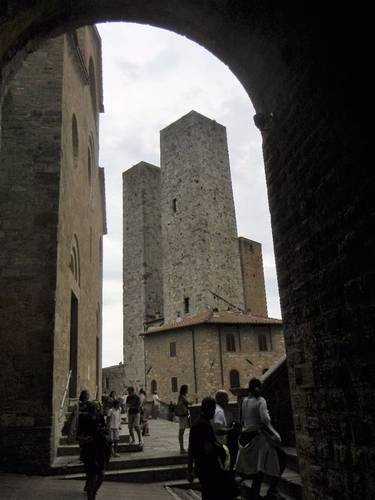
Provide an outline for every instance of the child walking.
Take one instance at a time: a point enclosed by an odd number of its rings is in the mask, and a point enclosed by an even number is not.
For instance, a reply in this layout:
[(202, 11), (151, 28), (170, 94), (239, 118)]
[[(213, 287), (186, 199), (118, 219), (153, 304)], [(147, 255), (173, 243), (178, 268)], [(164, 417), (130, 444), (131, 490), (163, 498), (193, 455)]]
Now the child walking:
[(120, 457), (120, 454), (118, 453), (119, 433), (120, 426), (121, 422), (121, 415), (120, 400), (114, 400), (112, 408), (109, 409), (107, 417), (107, 425), (109, 429), (110, 433), (111, 440), (113, 444), (113, 449), (112, 453), (114, 457)]

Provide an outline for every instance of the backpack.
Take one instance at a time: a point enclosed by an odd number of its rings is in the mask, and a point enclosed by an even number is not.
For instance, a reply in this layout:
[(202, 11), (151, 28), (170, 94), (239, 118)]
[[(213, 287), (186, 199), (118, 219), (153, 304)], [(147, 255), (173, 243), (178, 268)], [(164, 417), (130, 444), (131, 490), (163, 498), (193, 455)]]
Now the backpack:
[(187, 408), (185, 404), (184, 405), (183, 400), (180, 400), (177, 404), (175, 408), (174, 412), (176, 416), (181, 417), (188, 416), (189, 413)]

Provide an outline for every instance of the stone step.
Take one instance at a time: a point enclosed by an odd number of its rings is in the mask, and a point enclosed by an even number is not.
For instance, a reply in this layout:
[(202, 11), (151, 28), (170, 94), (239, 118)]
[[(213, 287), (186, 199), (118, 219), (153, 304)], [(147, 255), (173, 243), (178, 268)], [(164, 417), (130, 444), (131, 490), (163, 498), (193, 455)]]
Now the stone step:
[[(72, 456), (78, 456), (80, 453), (80, 449), (77, 443), (73, 445), (60, 445), (57, 450), (57, 457)], [(130, 444), (126, 442), (119, 442), (118, 449), (118, 453), (128, 453), (142, 451), (139, 449), (139, 445)]]
[[(285, 499), (286, 500), (302, 500), (302, 483), (299, 474), (287, 468), (284, 472), (279, 484), (279, 490)], [(184, 496), (181, 492), (185, 490), (193, 489), (198, 495), (200, 490), (200, 484), (196, 481), (192, 484), (184, 480), (179, 480), (175, 481), (170, 481), (164, 485), (175, 493), (177, 499), (194, 498), (191, 496)], [(241, 483), (241, 489), (246, 495), (249, 494), (251, 486), (251, 480), (246, 480)], [(265, 496), (269, 487), (262, 483), (261, 495)], [(267, 483), (267, 478), (265, 478), (265, 483)]]
[[(142, 451), (138, 450), (137, 457), (128, 457), (111, 458), (106, 471), (116, 471), (120, 470), (141, 468), (142, 469), (149, 467), (165, 466), (184, 465), (186, 468), (187, 462), (187, 455), (179, 455), (172, 454), (159, 457), (142, 457)], [(51, 469), (51, 475), (61, 475), (63, 476), (75, 474), (82, 474), (84, 470), (83, 463), (78, 460), (78, 457), (74, 462), (66, 463), (64, 461), (64, 456), (56, 459), (54, 464)]]
[[(300, 476), (297, 472), (286, 468), (280, 480), (279, 485), (279, 490), (282, 495), (288, 499), (290, 498), (294, 500), (302, 500), (302, 484)], [(251, 485), (251, 480), (244, 480), (241, 485), (244, 491), (250, 491)], [(265, 475), (264, 483), (268, 483), (268, 479)]]
[[(67, 436), (64, 436), (60, 437), (59, 445), (62, 446), (78, 446), (78, 444), (69, 445)], [(129, 443), (129, 438), (130, 440), (129, 434), (120, 434), (119, 438), (119, 442), (122, 443)]]
[[(132, 482), (146, 483), (161, 482), (173, 480), (180, 478), (185, 478), (187, 473), (187, 464), (172, 464), (168, 465), (160, 465), (145, 467), (140, 467), (112, 470), (107, 470), (105, 473), (105, 481)], [(71, 480), (85, 479), (85, 473), (77, 473), (75, 474), (68, 474), (64, 476), (60, 479)]]
[(287, 468), (292, 470), (296, 472), (299, 472), (299, 466), (296, 448), (290, 447), (283, 447), (283, 449), (287, 455)]

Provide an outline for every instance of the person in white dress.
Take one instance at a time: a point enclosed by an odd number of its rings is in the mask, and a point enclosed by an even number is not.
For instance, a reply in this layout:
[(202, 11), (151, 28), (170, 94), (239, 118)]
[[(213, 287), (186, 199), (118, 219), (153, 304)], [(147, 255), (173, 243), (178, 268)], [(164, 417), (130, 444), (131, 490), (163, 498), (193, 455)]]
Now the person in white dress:
[(260, 498), (259, 494), (262, 481), (264, 475), (271, 476), (270, 488), (265, 498), (268, 500), (282, 498), (277, 491), (277, 484), (285, 466), (283, 458), (283, 453), (280, 447), (281, 439), (276, 430), (272, 427), (266, 401), (261, 395), (261, 383), (259, 379), (254, 378), (249, 381), (249, 396), (244, 399), (241, 406), (241, 416), (242, 432), (239, 438), (239, 450), (235, 467), (237, 473), (244, 478), (252, 477), (251, 500), (257, 500)]

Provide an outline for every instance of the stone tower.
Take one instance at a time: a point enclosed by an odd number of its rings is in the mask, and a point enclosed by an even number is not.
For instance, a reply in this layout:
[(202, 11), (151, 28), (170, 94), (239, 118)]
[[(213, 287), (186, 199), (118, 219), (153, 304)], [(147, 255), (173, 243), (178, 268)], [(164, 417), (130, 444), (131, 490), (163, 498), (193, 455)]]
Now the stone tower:
[(160, 195), (160, 168), (145, 162), (141, 162), (123, 173), (123, 239), (124, 243), (123, 262), (123, 302), (124, 324), (124, 352), (125, 380), (127, 385), (132, 385), (138, 388), (144, 386), (145, 382), (144, 349), (143, 339), (140, 335), (144, 330), (145, 324), (162, 316), (163, 308), (161, 273), (161, 258)]
[(263, 265), (262, 251), (262, 247), (261, 243), (242, 237), (239, 237), (239, 242), (241, 269), (244, 291), (245, 309), (253, 315), (258, 316), (267, 317), (267, 306)]
[(244, 309), (244, 303), (238, 241), (225, 126), (192, 111), (161, 131), (161, 223), (162, 229), (164, 322), (168, 322), (186, 314), (194, 314), (206, 308), (241, 311)]

